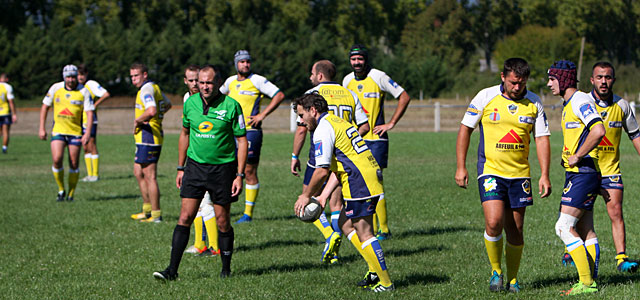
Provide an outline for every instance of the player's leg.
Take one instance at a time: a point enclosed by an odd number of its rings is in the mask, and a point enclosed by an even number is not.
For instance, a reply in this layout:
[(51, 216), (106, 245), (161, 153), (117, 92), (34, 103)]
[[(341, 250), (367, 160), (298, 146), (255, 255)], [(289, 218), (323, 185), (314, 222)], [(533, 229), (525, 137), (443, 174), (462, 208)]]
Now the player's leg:
[[(329, 238), (333, 233), (332, 225), (327, 219), (325, 213), (322, 213), (318, 220), (313, 222), (314, 226), (323, 234), (325, 240)], [(315, 170), (314, 168), (307, 165), (304, 175), (303, 184), (303, 194), (307, 190), (311, 177)]]
[[(86, 145), (85, 143), (82, 147), (84, 152), (84, 160), (87, 172), (87, 176), (83, 178), (82, 179), (83, 182), (90, 182), (93, 171), (92, 170), (92, 165), (91, 156), (92, 158), (91, 149), (92, 151), (91, 139)], [(86, 130), (86, 128), (84, 124), (83, 123), (82, 130), (82, 134), (85, 134)]]
[(92, 176), (91, 181), (95, 181), (99, 180), (99, 155), (97, 147), (97, 132), (98, 124), (94, 122), (92, 129), (91, 136), (89, 142), (91, 146), (91, 152), (90, 150), (91, 156), (92, 172)]
[(593, 225), (593, 211), (585, 211), (583, 215), (580, 219), (576, 225), (576, 230), (580, 236), (584, 241), (585, 247), (587, 252), (587, 256), (591, 272), (592, 277), (594, 280), (597, 279), (599, 265), (600, 251), (598, 240)]
[[(387, 201), (387, 197), (383, 196), (379, 199), (373, 221), (373, 229), (378, 239), (383, 240), (391, 238), (391, 235), (388, 224)], [(376, 161), (382, 170), (388, 167), (388, 157), (389, 145), (388, 141), (365, 141)]]
[(208, 203), (203, 206), (202, 211), (203, 219), (203, 223), (205, 227), (209, 245), (209, 249), (212, 255), (219, 255), (219, 240), (217, 223), (216, 219), (215, 210), (213, 204), (210, 199), (208, 192), (205, 196), (205, 199), (209, 198)]
[(231, 273), (231, 262), (233, 250), (234, 239), (235, 237), (233, 228), (230, 224), (230, 203), (224, 205), (214, 204), (214, 208), (218, 230), (218, 243), (222, 265), (222, 269), (220, 274), (221, 278), (229, 277)]
[(524, 246), (523, 230), (524, 226), (524, 222), (526, 207), (522, 207), (518, 208), (505, 208), (504, 228), (507, 238), (507, 242), (505, 246), (505, 253), (507, 269), (507, 283), (509, 286), (508, 290), (512, 292), (519, 292), (520, 288), (517, 278)]
[(74, 196), (76, 187), (79, 179), (79, 157), (81, 150), (81, 142), (74, 140), (68, 144), (69, 165), (68, 186), (69, 187), (68, 192), (68, 196), (67, 201), (73, 201)]
[(260, 186), (257, 172), (259, 163), (247, 163), (245, 170), (246, 179), (245, 190), (245, 208), (243, 216), (235, 223), (251, 222), (253, 215), (253, 211), (259, 192)]
[(66, 195), (64, 183), (64, 176), (63, 159), (64, 149), (66, 145), (66, 141), (62, 137), (58, 136), (53, 136), (50, 144), (52, 157), (52, 171), (54, 179), (58, 187), (57, 201), (64, 201)]
[(626, 251), (626, 232), (623, 214), (623, 189), (606, 189), (608, 197), (605, 197), (606, 208), (611, 221), (612, 234), (617, 255), (615, 257), (618, 270), (622, 272), (634, 272), (638, 270), (638, 263), (633, 261), (629, 261)]
[(393, 290), (394, 288), (389, 275), (383, 251), (379, 241), (372, 233), (372, 213), (371, 215), (359, 217), (352, 220), (357, 234), (360, 241), (362, 241), (362, 254), (365, 258), (368, 264), (372, 266), (380, 280), (376, 285), (370, 287), (371, 290), (377, 292)]
[(565, 205), (562, 205), (560, 215), (555, 225), (556, 233), (564, 243), (569, 253), (572, 257), (578, 272), (579, 277), (582, 284), (589, 286), (594, 282), (591, 272), (588, 256), (584, 243), (576, 229), (577, 224), (584, 213), (584, 210), (578, 208)]
[(144, 222), (162, 222), (162, 214), (160, 206), (160, 194), (158, 185), (157, 180), (157, 163), (153, 162), (142, 166), (142, 171), (144, 179), (146, 183), (148, 197), (151, 205), (151, 217), (147, 219), (141, 220)]
[(203, 201), (202, 201), (193, 222), (194, 231), (195, 235), (194, 236), (194, 243), (192, 247), (188, 248), (185, 252), (195, 254), (200, 254), (206, 250), (206, 237), (203, 230), (204, 226), (202, 215), (202, 207)]
[(484, 241), (491, 268), (490, 291), (500, 291), (504, 289), (503, 280), (503, 272), (501, 268), (501, 264), (503, 248), (503, 239), (502, 235), (504, 215), (505, 215), (504, 208), (505, 204), (503, 200), (489, 200), (482, 202), (485, 224)]
[(147, 184), (142, 171), (143, 167), (143, 163), (139, 163), (135, 162), (134, 165), (134, 175), (137, 181), (141, 194), (142, 200), (143, 198), (142, 211), (139, 213), (131, 214), (131, 218), (135, 220), (141, 220), (146, 219), (151, 217), (151, 213), (152, 207), (149, 199), (148, 192)]
[[(2, 135), (2, 153), (6, 154), (8, 150), (8, 148), (10, 137), (10, 130), (11, 124), (9, 123), (5, 123), (1, 125)], [(12, 117), (10, 116), (7, 118), (9, 119)]]

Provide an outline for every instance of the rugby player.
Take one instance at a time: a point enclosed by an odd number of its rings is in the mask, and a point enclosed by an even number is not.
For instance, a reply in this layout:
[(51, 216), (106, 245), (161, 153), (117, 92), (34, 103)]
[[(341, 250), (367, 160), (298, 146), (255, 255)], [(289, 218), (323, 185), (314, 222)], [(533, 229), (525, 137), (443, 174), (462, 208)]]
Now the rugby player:
[(528, 157), (531, 136), (534, 135), (541, 172), (541, 176), (538, 183), (540, 197), (546, 197), (552, 192), (549, 177), (550, 151), (548, 122), (541, 101), (537, 95), (527, 90), (526, 85), (530, 72), (529, 64), (522, 58), (510, 58), (505, 61), (501, 75), (502, 84), (483, 89), (473, 98), (461, 123), (457, 139), (456, 148), (457, 167), (455, 179), (458, 186), (466, 188), (468, 184), (468, 172), (465, 164), (471, 134), (475, 127), (479, 125), (480, 135), (480, 143), (478, 147), (478, 187), (484, 215), (485, 224), (484, 241), (491, 266), (490, 291), (501, 291), (505, 289), (501, 264), (503, 249), (502, 231), (506, 232), (507, 241), (505, 249), (508, 291), (519, 292), (520, 288), (517, 276), (524, 246), (523, 232), (525, 211), (527, 206), (533, 205), (532, 187)]
[[(247, 137), (249, 144), (248, 161), (246, 169), (245, 204), (244, 214), (236, 223), (252, 222), (253, 211), (258, 195), (260, 186), (258, 176), (258, 168), (262, 144), (263, 135), (261, 127), (262, 121), (277, 108), (284, 98), (284, 94), (279, 88), (262, 76), (251, 72), (251, 56), (247, 50), (238, 50), (234, 56), (234, 65), (238, 73), (228, 78), (220, 88), (221, 93), (228, 95), (240, 103), (245, 117), (245, 123), (247, 127)], [(260, 102), (264, 95), (272, 99), (269, 104), (261, 113), (260, 108)]]
[(17, 112), (15, 108), (14, 101), (14, 97), (12, 85), (8, 84), (9, 79), (7, 73), (0, 73), (0, 121), (1, 133), (3, 137), (2, 142), (2, 153), (6, 154), (8, 150), (8, 146), (10, 137), (10, 129), (12, 124), (17, 122)]

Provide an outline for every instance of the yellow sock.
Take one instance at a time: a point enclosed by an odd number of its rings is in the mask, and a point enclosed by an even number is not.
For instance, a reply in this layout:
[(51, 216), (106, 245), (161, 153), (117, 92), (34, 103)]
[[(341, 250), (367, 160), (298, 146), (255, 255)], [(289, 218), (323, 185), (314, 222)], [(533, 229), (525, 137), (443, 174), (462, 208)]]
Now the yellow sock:
[(323, 213), (322, 213), (319, 219), (313, 222), (314, 225), (320, 230), (326, 240), (334, 231), (327, 219), (325, 214)]
[(376, 271), (373, 265), (368, 261), (364, 255), (362, 248), (362, 244), (359, 239), (357, 235), (355, 230), (354, 230), (349, 234), (348, 233), (347, 237), (354, 246), (359, 253), (367, 263), (369, 272), (376, 272)]
[(74, 170), (70, 168), (68, 177), (69, 183), (69, 190), (68, 197), (73, 197), (78, 182), (79, 176), (79, 170), (77, 169)]
[(378, 214), (374, 213), (372, 218), (373, 222), (372, 227), (374, 235), (378, 232), (378, 220), (377, 215)]
[(502, 234), (497, 237), (492, 237), (488, 235), (485, 230), (484, 239), (487, 253), (492, 268), (492, 272), (495, 271), (499, 274), (502, 274), (501, 263), (503, 247), (503, 243)]
[(204, 222), (207, 233), (208, 242), (210, 247), (217, 251), (219, 249), (218, 240), (218, 229), (215, 216), (214, 214), (213, 217), (207, 220), (206, 217)]
[(205, 241), (203, 238), (203, 218), (198, 213), (198, 215), (194, 220), (193, 224), (194, 224), (195, 237), (194, 242), (194, 246), (198, 249), (204, 249), (206, 246)]
[(161, 214), (161, 210), (152, 210), (151, 213), (151, 217), (153, 218), (157, 218), (161, 217), (162, 213)]
[(149, 203), (143, 203), (142, 208), (142, 212), (144, 212), (146, 214), (151, 214), (152, 208), (151, 204)]
[(373, 237), (363, 243), (362, 244), (363, 255), (368, 264), (373, 267), (380, 280), (380, 283), (385, 286), (389, 286), (392, 284), (386, 265), (384, 254), (377, 238)]
[(245, 187), (245, 209), (244, 214), (249, 215), (247, 216), (252, 217), (253, 211), (254, 206), (258, 196), (259, 190), (259, 182), (258, 184), (252, 185), (246, 184)]
[(92, 155), (91, 159), (92, 171), (92, 176), (98, 177), (99, 175), (99, 155), (97, 154), (93, 155)]
[(587, 255), (587, 252), (581, 239), (577, 244), (568, 247), (569, 253), (573, 259), (573, 260), (578, 272), (580, 282), (586, 285), (591, 285), (594, 281), (592, 277), (591, 271)]
[(524, 244), (520, 245), (513, 245), (507, 242), (505, 248), (505, 252), (507, 271), (507, 279), (510, 284), (514, 284), (518, 281), (516, 280), (521, 260)]
[(87, 152), (84, 156), (84, 159), (87, 172), (87, 176), (92, 176), (93, 173), (92, 168), (92, 155), (88, 153)]
[(58, 185), (59, 191), (64, 191), (64, 170), (63, 168), (57, 169), (54, 167), (52, 167), (52, 172), (57, 185)]
[(588, 257), (592, 278), (595, 279), (597, 278), (599, 263), (600, 250), (597, 238), (591, 238), (593, 239), (586, 240), (585, 243), (586, 250), (588, 254)]
[(388, 233), (389, 231), (387, 220), (387, 211), (386, 200), (384, 196), (385, 195), (381, 195), (376, 207), (376, 212), (379, 224), (379, 230), (384, 233)]

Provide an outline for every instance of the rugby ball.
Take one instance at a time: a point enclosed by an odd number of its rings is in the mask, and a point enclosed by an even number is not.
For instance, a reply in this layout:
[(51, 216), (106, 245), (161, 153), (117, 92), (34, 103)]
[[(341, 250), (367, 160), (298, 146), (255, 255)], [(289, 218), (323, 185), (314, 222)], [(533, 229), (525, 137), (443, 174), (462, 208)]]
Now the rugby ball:
[(318, 201), (313, 197), (311, 197), (310, 201), (305, 207), (303, 211), (300, 215), (297, 216), (300, 220), (307, 223), (311, 223), (318, 219), (321, 215), (324, 212), (322, 207)]

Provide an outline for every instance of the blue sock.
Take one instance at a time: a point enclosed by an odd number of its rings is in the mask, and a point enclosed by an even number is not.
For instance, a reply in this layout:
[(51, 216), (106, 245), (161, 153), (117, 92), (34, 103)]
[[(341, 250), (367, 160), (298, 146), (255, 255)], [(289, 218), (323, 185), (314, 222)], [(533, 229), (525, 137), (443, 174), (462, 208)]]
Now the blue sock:
[(331, 224), (333, 229), (336, 233), (341, 234), (341, 230), (338, 222), (340, 214), (340, 211), (333, 211), (331, 214)]
[(322, 213), (319, 218), (319, 219), (321, 223), (324, 228), (332, 226), (331, 225), (328, 221), (325, 215), (325, 213)]

